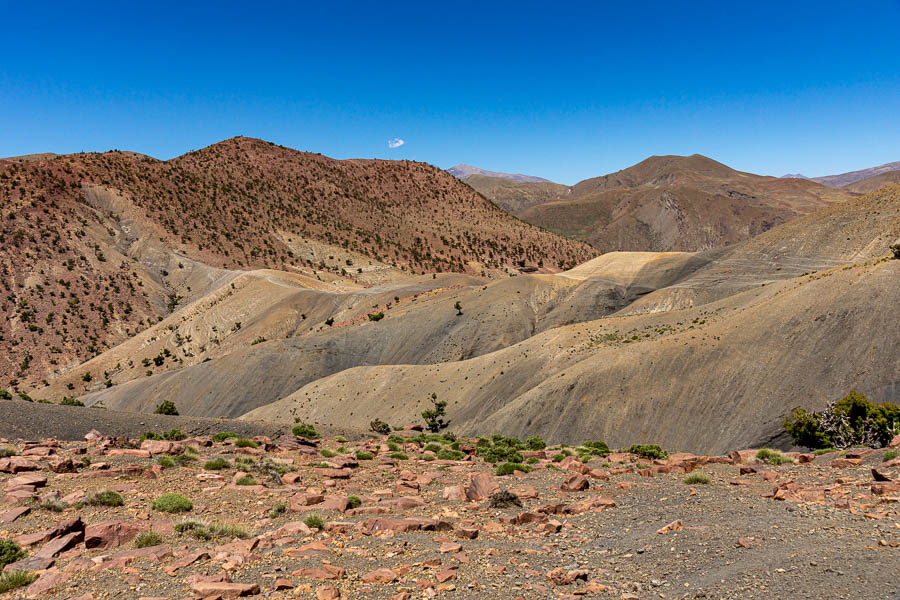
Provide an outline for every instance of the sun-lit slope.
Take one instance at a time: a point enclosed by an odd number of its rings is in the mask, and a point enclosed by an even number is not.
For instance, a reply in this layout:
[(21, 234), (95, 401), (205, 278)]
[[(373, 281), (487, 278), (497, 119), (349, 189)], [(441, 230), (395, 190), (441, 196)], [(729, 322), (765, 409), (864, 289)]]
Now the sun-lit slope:
[(897, 399), (900, 365), (895, 349), (900, 335), (900, 322), (885, 307), (900, 302), (900, 261), (888, 261), (781, 282), (745, 292), (705, 307), (673, 312), (610, 318), (551, 330), (501, 351), (462, 362), (420, 366), (358, 367), (309, 384), (285, 399), (246, 414), (247, 418), (285, 421), (302, 420), (363, 426), (376, 417), (401, 423), (417, 419), (432, 392), (449, 401), (448, 414), (456, 429), (470, 433), (540, 434), (550, 439), (572, 442), (602, 438), (612, 445), (654, 441), (673, 449), (714, 452), (760, 444), (780, 433), (782, 417), (797, 405), (818, 407), (854, 388), (878, 400)]
[(585, 180), (570, 188), (555, 188), (533, 183), (495, 182), (488, 178), (466, 180), (469, 184), (499, 205), (524, 220), (565, 236), (585, 241), (601, 251), (699, 251), (731, 245), (759, 234), (791, 219), (855, 196), (850, 190), (832, 188), (809, 180), (774, 178), (737, 171), (704, 156), (654, 156), (626, 169), (604, 176)]
[[(235, 289), (224, 288), (222, 300), (204, 300), (161, 323), (151, 345), (144, 339), (111, 351), (83, 367), (94, 371), (121, 363), (123, 355), (153, 357), (168, 349), (177, 357), (190, 353), (181, 363), (167, 360), (147, 378), (139, 360), (126, 371), (112, 374), (113, 387), (81, 384), (82, 371), (76, 370), (40, 395), (56, 398), (70, 382), (92, 393), (85, 400), (112, 408), (151, 411), (162, 399), (174, 400), (183, 414), (234, 416), (287, 395), (308, 382), (359, 365), (418, 363), (423, 364), (460, 360), (505, 348), (547, 329), (610, 315), (644, 294), (675, 281), (701, 264), (686, 260), (672, 265), (647, 257), (639, 275), (633, 271), (623, 280), (620, 266), (593, 265), (589, 278), (583, 269), (558, 275), (527, 275), (491, 282), (461, 275), (412, 278), (406, 282), (372, 288), (346, 291), (270, 289), (272, 284), (255, 273), (242, 276)], [(377, 322), (370, 320), (368, 314), (384, 314)], [(329, 316), (335, 320), (330, 328), (323, 323)], [(208, 341), (221, 335), (216, 346)], [(270, 280), (279, 274), (267, 272)], [(242, 324), (235, 332), (233, 322)]]
[(841, 189), (859, 193), (870, 193), (878, 190), (883, 187), (895, 184), (900, 183), (900, 169), (876, 175), (845, 185)]
[(515, 273), (526, 263), (548, 273), (568, 268), (596, 254), (590, 247), (555, 235), (511, 217), (446, 172), (427, 164), (408, 161), (336, 160), (248, 138), (234, 138), (168, 161), (121, 151), (37, 157), (26, 161), (0, 160), (0, 203), (5, 208), (0, 233), (0, 315), (0, 386), (23, 392), (124, 340), (201, 295), (228, 270), (276, 269), (300, 272), (326, 279), (342, 278), (378, 285), (415, 273), (456, 272), (499, 278)]

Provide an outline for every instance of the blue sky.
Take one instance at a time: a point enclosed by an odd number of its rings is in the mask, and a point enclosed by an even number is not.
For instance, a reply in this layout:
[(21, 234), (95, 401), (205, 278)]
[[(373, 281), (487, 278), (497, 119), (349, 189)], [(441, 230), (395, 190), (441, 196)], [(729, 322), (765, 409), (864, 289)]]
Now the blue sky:
[[(444, 168), (463, 162), (494, 170), (530, 173), (565, 183), (618, 170), (654, 154), (705, 154), (738, 169), (774, 175), (797, 171), (812, 176), (853, 170), (900, 159), (900, 0), (861, 2), (582, 2), (242, 2), (37, 2), (0, 0), (5, 23), (0, 40), (0, 156), (49, 151), (64, 152), (130, 149), (164, 159), (240, 134), (341, 158), (400, 158), (427, 161)], [(391, 149), (388, 142), (399, 137), (406, 143)]]

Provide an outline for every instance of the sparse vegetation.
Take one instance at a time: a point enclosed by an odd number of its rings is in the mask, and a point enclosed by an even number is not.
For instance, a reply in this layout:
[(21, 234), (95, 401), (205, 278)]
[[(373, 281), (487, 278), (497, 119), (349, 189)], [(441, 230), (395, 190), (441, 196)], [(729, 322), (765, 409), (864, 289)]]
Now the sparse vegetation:
[(255, 478), (249, 475), (245, 475), (245, 476), (238, 478), (235, 482), (236, 485), (243, 486), (250, 486), (257, 485), (258, 483)]
[(235, 442), (235, 446), (239, 448), (258, 448), (259, 444), (252, 440), (244, 438), (238, 438)]
[(793, 460), (785, 456), (779, 451), (772, 449), (765, 448), (758, 451), (755, 456), (756, 460), (775, 466), (788, 463), (792, 464)]
[(512, 475), (515, 471), (520, 471), (526, 473), (532, 469), (524, 464), (513, 462), (506, 462), (496, 467), (495, 471), (495, 475), (500, 476)]
[(350, 508), (357, 508), (362, 504), (362, 500), (358, 496), (354, 495), (351, 495), (347, 498)]
[(359, 460), (371, 460), (374, 458), (372, 454), (365, 452), (361, 451), (357, 451), (355, 455), (356, 459)]
[(0, 576), (0, 594), (2, 594), (23, 587), (32, 583), (38, 579), (38, 574), (24, 571), (12, 571), (14, 572), (4, 573)]
[(226, 469), (231, 467), (231, 463), (226, 459), (222, 457), (217, 457), (207, 461), (204, 465), (204, 470), (219, 470)]
[(312, 425), (304, 424), (300, 424), (292, 428), (292, 432), (294, 436), (299, 437), (310, 439), (318, 438), (318, 433)]
[(7, 565), (24, 559), (27, 555), (18, 544), (10, 540), (0, 539), (0, 572)]
[(162, 512), (173, 513), (187, 512), (193, 509), (193, 503), (186, 497), (182, 495), (174, 493), (169, 493), (161, 496), (152, 503), (152, 509)]
[(124, 505), (124, 498), (118, 492), (110, 490), (104, 490), (97, 492), (86, 501), (87, 505), (98, 506), (116, 507)]
[(432, 403), (432, 408), (422, 412), (422, 416), (425, 421), (427, 430), (436, 433), (449, 426), (449, 421), (444, 420), (447, 405), (447, 401), (438, 401), (436, 393), (432, 393), (430, 399)]
[(537, 451), (542, 450), (546, 448), (546, 444), (544, 440), (539, 436), (534, 435), (528, 438), (525, 443), (527, 449), (533, 451)]
[(684, 478), (683, 482), (688, 485), (701, 484), (710, 484), (710, 477), (706, 474), (702, 472), (696, 471), (691, 473), (690, 473)]
[(668, 457), (668, 452), (662, 449), (659, 445), (653, 444), (635, 444), (621, 451), (634, 454), (642, 458), (650, 460), (659, 459), (664, 459)]
[(154, 412), (155, 414), (176, 416), (179, 415), (178, 411), (175, 405), (172, 401), (168, 400), (163, 400), (156, 408)]
[(63, 406), (68, 406), (85, 407), (84, 403), (74, 398), (70, 397), (64, 397), (59, 404)]
[(235, 438), (239, 438), (238, 434), (231, 432), (220, 432), (213, 435), (213, 440), (220, 443), (228, 439)]
[(507, 490), (503, 490), (495, 493), (489, 497), (489, 501), (488, 503), (491, 508), (504, 509), (514, 507), (522, 507), (522, 501), (517, 495)]
[(285, 502), (280, 502), (275, 504), (268, 514), (268, 518), (273, 519), (277, 518), (283, 514), (287, 511), (288, 506)]
[(792, 444), (814, 450), (832, 447), (842, 449), (856, 446), (875, 447), (885, 447), (894, 436), (900, 433), (900, 405), (888, 402), (881, 404), (871, 403), (861, 394), (852, 391), (840, 401), (829, 404), (822, 412), (809, 412), (802, 408), (797, 408), (784, 422), (785, 431), (792, 436)]
[(308, 527), (312, 529), (322, 529), (326, 526), (323, 518), (317, 514), (311, 514), (303, 519), (303, 523)]
[(391, 432), (391, 428), (389, 424), (377, 418), (375, 420), (370, 422), (370, 430), (375, 433), (382, 435), (389, 435)]
[(883, 455), (883, 459), (885, 462), (893, 460), (900, 456), (900, 450), (886, 450)]
[(158, 545), (162, 542), (162, 538), (157, 532), (151, 531), (140, 532), (135, 539), (135, 546), (138, 548), (152, 547)]

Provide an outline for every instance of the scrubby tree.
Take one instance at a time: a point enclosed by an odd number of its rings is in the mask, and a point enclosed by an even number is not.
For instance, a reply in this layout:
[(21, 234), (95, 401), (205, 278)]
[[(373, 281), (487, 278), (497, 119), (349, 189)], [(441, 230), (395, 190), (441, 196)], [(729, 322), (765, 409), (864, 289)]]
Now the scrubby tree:
[(445, 428), (449, 425), (449, 421), (444, 420), (447, 401), (437, 401), (437, 393), (432, 393), (430, 399), (432, 403), (432, 408), (422, 412), (422, 416), (429, 431), (436, 433)]
[(881, 404), (870, 403), (862, 394), (852, 391), (846, 397), (837, 402), (830, 403), (823, 411), (811, 413), (801, 408), (796, 409), (784, 422), (785, 431), (792, 436), (794, 445), (815, 449), (832, 447), (837, 448), (847, 448), (855, 446), (881, 447), (887, 445), (896, 434), (900, 433), (900, 405), (888, 402)]
[(165, 400), (156, 407), (154, 414), (178, 416), (179, 413), (175, 405), (171, 400)]

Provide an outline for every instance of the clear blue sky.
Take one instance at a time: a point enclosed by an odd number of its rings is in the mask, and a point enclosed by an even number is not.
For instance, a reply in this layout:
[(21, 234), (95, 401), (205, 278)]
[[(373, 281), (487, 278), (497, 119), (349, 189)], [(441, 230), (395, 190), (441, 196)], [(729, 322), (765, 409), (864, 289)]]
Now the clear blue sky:
[[(468, 2), (171, 2), (41, 2), (0, 0), (0, 156), (50, 151), (63, 152), (130, 149), (164, 159), (240, 134), (337, 157), (410, 158), (447, 168), (461, 161), (494, 170), (530, 173), (566, 183), (620, 169), (653, 154), (705, 154), (741, 170), (776, 175), (797, 171), (814, 177), (900, 160), (900, 0), (864, 2)], [(393, 150), (387, 142), (396, 137), (406, 142)]]

